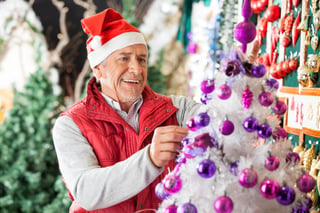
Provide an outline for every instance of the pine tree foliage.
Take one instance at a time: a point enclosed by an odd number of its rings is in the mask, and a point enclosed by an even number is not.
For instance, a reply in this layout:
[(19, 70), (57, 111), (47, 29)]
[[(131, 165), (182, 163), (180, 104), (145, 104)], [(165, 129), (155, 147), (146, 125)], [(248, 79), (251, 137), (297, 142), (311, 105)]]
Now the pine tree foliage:
[(48, 81), (46, 72), (39, 67), (36, 72), (30, 76), (28, 82), (25, 86), (23, 91), (19, 92), (15, 91), (13, 107), (8, 113), (4, 122), (0, 127), (0, 154), (1, 158), (0, 165), (0, 212), (4, 213), (21, 212), (43, 212), (43, 207), (51, 203), (57, 193), (54, 188), (54, 184), (59, 174), (59, 172), (51, 135), (51, 131), (53, 120), (57, 115), (57, 110), (59, 105), (58, 98), (53, 92), (52, 84)]

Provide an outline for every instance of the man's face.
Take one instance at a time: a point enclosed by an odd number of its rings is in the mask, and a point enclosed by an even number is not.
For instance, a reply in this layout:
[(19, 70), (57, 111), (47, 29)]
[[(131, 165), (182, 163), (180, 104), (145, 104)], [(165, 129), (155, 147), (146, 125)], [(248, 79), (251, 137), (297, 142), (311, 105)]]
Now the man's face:
[(146, 46), (142, 44), (135, 44), (116, 51), (109, 55), (106, 60), (96, 67), (94, 69), (95, 74), (101, 81), (102, 92), (116, 101), (120, 103), (127, 103), (134, 102), (141, 94), (146, 84), (147, 76), (147, 59), (148, 55)]

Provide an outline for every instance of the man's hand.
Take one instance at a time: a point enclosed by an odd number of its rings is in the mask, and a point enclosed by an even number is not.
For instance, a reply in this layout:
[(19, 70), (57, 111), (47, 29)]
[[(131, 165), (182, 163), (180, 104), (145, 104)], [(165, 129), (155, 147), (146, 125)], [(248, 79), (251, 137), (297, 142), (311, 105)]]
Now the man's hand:
[(162, 167), (166, 165), (170, 160), (174, 159), (177, 153), (177, 151), (181, 149), (181, 140), (185, 137), (186, 137), (188, 133), (188, 129), (178, 126), (166, 126), (162, 127), (159, 127), (155, 129), (151, 145), (149, 152), (151, 160), (154, 164), (154, 165), (158, 167)]

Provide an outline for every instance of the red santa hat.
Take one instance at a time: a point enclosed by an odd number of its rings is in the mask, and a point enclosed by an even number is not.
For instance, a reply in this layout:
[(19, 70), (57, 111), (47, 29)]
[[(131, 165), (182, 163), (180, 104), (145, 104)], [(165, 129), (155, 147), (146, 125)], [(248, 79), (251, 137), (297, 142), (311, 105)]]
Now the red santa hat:
[(97, 14), (87, 18), (81, 20), (82, 27), (85, 33), (89, 34), (90, 36), (86, 43), (87, 47), (88, 58), (91, 68), (93, 68), (100, 63), (105, 59), (113, 52), (119, 49), (135, 44), (146, 44), (143, 34), (135, 27), (127, 22), (119, 13), (109, 8)]

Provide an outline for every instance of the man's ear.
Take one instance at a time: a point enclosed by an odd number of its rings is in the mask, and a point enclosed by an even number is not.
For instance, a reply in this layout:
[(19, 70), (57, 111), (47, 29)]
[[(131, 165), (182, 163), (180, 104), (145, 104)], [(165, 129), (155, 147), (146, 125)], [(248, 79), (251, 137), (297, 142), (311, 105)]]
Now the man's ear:
[(99, 65), (98, 65), (94, 67), (93, 70), (95, 77), (99, 79), (100, 77), (101, 79), (102, 75), (101, 69)]

